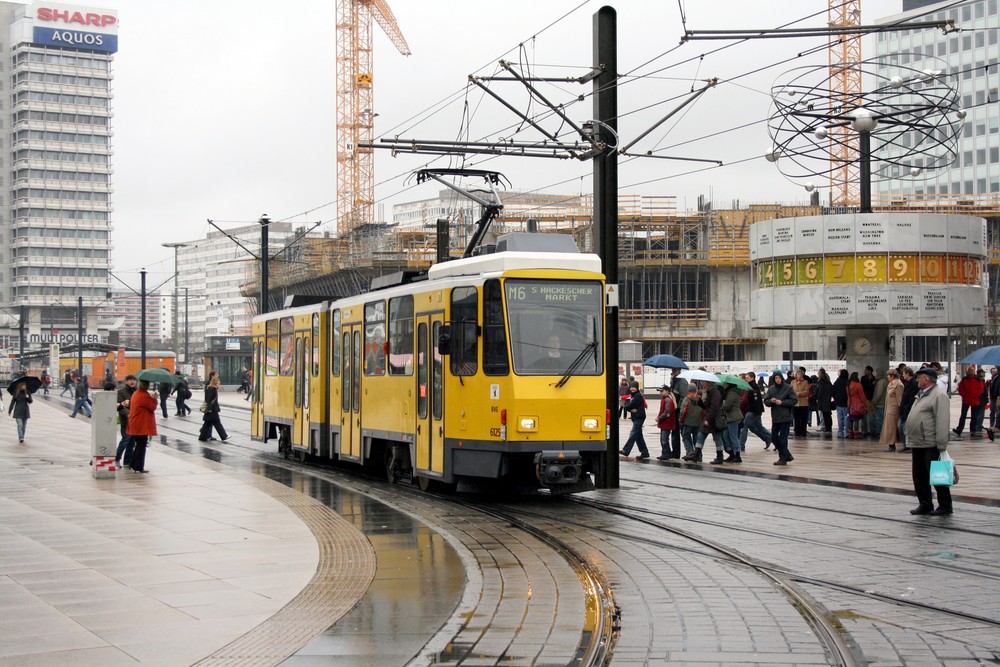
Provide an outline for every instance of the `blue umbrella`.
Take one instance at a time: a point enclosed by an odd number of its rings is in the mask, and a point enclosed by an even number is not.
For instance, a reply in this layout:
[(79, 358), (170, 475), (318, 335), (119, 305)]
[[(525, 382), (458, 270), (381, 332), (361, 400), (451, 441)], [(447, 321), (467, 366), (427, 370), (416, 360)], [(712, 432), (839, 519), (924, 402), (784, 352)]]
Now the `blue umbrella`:
[(971, 353), (959, 362), (963, 364), (988, 365), (1000, 365), (1000, 345), (981, 348)]
[(677, 357), (669, 354), (659, 354), (651, 357), (643, 362), (645, 366), (656, 368), (669, 368), (688, 369), (687, 364)]

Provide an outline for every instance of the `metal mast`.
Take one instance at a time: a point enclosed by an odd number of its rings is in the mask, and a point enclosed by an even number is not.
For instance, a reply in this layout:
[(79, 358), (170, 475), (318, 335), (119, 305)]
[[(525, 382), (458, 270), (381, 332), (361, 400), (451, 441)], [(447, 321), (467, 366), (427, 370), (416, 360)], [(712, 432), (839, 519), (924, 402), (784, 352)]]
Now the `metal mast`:
[(337, 85), (337, 215), (338, 235), (342, 237), (355, 228), (374, 222), (374, 162), (372, 149), (360, 146), (372, 143), (374, 111), (373, 104), (372, 19), (376, 20), (402, 55), (410, 55), (409, 48), (388, 5), (382, 0), (337, 0), (337, 61), (336, 65)]
[[(828, 48), (830, 93), (831, 105), (840, 106), (843, 113), (857, 106), (861, 97), (862, 81), (861, 71), (854, 66), (862, 60), (861, 34), (847, 35), (830, 35)], [(852, 133), (849, 125), (831, 128), (829, 132), (831, 162), (830, 179), (831, 206), (850, 206), (858, 204), (860, 196), (858, 166), (859, 152), (856, 133)], [(828, 0), (828, 25), (832, 28), (838, 28), (861, 25), (861, 0)]]

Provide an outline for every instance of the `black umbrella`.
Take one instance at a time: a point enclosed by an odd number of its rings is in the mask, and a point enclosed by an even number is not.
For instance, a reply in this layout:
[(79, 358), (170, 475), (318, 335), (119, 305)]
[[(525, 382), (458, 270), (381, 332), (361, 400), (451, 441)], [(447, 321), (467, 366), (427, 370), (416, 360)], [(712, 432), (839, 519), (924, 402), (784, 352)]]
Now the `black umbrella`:
[(40, 378), (33, 376), (21, 376), (11, 381), (6, 390), (12, 395), (15, 395), (16, 388), (19, 384), (24, 383), (29, 394), (36, 392), (41, 386), (41, 382)]

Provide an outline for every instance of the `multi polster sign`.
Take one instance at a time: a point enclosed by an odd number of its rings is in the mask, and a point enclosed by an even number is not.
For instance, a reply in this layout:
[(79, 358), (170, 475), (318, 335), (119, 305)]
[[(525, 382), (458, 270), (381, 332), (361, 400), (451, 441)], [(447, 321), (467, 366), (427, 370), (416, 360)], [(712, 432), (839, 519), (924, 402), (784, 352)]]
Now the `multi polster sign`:
[(84, 49), (109, 53), (115, 53), (118, 49), (118, 21), (116, 13), (111, 10), (82, 7), (52, 3), (36, 3), (31, 6), (33, 25), (32, 43), (42, 45)]

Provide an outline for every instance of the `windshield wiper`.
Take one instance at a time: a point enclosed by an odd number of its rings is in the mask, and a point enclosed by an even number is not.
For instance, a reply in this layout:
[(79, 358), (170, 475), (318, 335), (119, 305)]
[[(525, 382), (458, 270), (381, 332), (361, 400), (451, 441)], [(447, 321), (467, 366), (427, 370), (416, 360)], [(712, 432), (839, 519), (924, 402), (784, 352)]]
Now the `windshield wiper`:
[(581, 351), (568, 368), (566, 372), (559, 382), (554, 385), (556, 388), (560, 388), (567, 383), (569, 379), (582, 364), (588, 352), (594, 351), (596, 360), (596, 354), (597, 344), (596, 339), (588, 343)]

